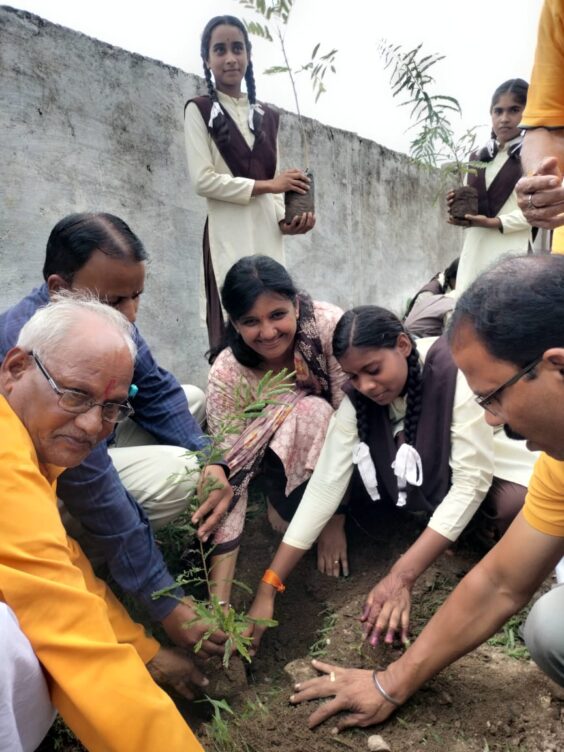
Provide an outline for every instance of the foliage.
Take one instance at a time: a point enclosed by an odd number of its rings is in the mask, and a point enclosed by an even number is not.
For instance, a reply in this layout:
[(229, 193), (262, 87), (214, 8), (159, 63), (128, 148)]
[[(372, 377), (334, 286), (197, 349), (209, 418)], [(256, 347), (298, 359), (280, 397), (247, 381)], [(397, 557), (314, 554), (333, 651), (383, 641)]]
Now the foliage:
[[(257, 695), (255, 702), (247, 698), (244, 709), (237, 716), (227, 701), (223, 700), (215, 700), (206, 695), (205, 699), (196, 702), (206, 702), (211, 705), (213, 712), (211, 720), (207, 727), (207, 737), (210, 743), (206, 743), (206, 748), (216, 752), (258, 752), (249, 746), (245, 741), (240, 738), (239, 731), (244, 725), (245, 721), (258, 714), (268, 715), (268, 709)], [(224, 718), (223, 713), (227, 714)]]
[(328, 608), (321, 612), (319, 616), (323, 616), (322, 626), (317, 630), (316, 639), (309, 649), (309, 655), (314, 658), (322, 658), (327, 654), (328, 646), (330, 643), (330, 634), (333, 630), (337, 622), (337, 615), (332, 609)]
[(518, 632), (525, 621), (529, 609), (526, 610), (514, 615), (504, 624), (501, 631), (488, 640), (488, 645), (498, 647), (502, 647), (505, 654), (517, 660), (528, 660), (530, 655)]
[(423, 54), (421, 44), (410, 50), (404, 51), (401, 45), (395, 45), (382, 39), (377, 49), (383, 60), (385, 69), (390, 72), (390, 81), (393, 97), (404, 97), (399, 106), (410, 108), (409, 116), (412, 124), (408, 130), (417, 130), (410, 144), (410, 155), (417, 163), (430, 167), (442, 167), (443, 183), (454, 174), (461, 183), (465, 174), (474, 172), (483, 165), (479, 162), (467, 163), (467, 155), (474, 150), (476, 142), (476, 127), (467, 130), (460, 136), (456, 137), (451, 120), (453, 115), (461, 116), (462, 112), (458, 100), (451, 96), (433, 93), (432, 88), (435, 80), (431, 73), (432, 67), (446, 58), (442, 54)]
[[(193, 598), (195, 617), (184, 625), (187, 629), (197, 622), (205, 624), (205, 632), (194, 647), (195, 653), (200, 650), (204, 641), (217, 631), (222, 631), (227, 635), (222, 662), (227, 669), (232, 654), (236, 653), (248, 661), (252, 660), (249, 651), (253, 639), (246, 634), (254, 624), (270, 627), (278, 625), (274, 620), (258, 620), (236, 611), (231, 604), (222, 603), (212, 591), (211, 582), (212, 567), (210, 559), (214, 549), (205, 547), (203, 542), (196, 537), (196, 530), (189, 520), (201, 505), (206, 502), (212, 492), (223, 487), (215, 478), (202, 475), (208, 466), (223, 461), (226, 439), (231, 435), (239, 435), (249, 420), (260, 418), (267, 408), (278, 406), (280, 398), (293, 390), (292, 378), (294, 374), (283, 368), (279, 373), (266, 372), (254, 392), (242, 377), (236, 386), (233, 397), (234, 408), (221, 422), (216, 433), (209, 437), (209, 442), (205, 449), (185, 452), (187, 457), (196, 459), (196, 463), (190, 462), (185, 468), (184, 474), (176, 478), (175, 483), (197, 474), (200, 478), (195, 493), (191, 498), (182, 528), (189, 535), (198, 541), (198, 546), (188, 550), (197, 554), (198, 561), (176, 579), (175, 584), (152, 594), (153, 599), (166, 596), (182, 601), (173, 591), (180, 586), (205, 587), (208, 598), (202, 599)], [(251, 593), (247, 585), (234, 579), (231, 583)]]
[(250, 34), (271, 42), (277, 39), (285, 64), (272, 66), (263, 72), (268, 75), (285, 73), (289, 75), (300, 126), (305, 162), (308, 163), (307, 145), (295, 80), (295, 75), (308, 72), (315, 97), (315, 103), (326, 90), (325, 77), (328, 71), (336, 73), (335, 62), (338, 50), (334, 48), (321, 55), (320, 43), (315, 44), (309, 60), (297, 68), (292, 68), (289, 62), (285, 39), (289, 19), (295, 0), (239, 0), (240, 4), (247, 9), (252, 11), (260, 17), (262, 21), (248, 20), (244, 19), (245, 26)]

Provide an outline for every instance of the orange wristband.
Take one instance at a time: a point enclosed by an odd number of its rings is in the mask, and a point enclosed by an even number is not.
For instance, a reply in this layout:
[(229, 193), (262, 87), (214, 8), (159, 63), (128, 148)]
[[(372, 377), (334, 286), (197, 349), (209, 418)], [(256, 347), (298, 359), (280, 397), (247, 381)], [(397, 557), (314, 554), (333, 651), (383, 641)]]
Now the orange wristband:
[(286, 588), (282, 582), (277, 574), (272, 569), (267, 569), (264, 574), (262, 578), (262, 582), (270, 585), (276, 589), (280, 593), (284, 592)]

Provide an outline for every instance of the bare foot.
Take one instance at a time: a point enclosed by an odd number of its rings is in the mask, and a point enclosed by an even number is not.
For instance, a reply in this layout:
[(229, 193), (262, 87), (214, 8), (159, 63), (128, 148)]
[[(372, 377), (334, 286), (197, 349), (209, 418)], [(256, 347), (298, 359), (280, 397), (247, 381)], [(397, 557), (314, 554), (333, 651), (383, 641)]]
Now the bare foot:
[(269, 501), (267, 503), (267, 517), (270, 524), (273, 529), (277, 532), (281, 534), (285, 533), (289, 525), (289, 523), (283, 519)]
[(349, 571), (347, 553), (347, 543), (345, 529), (345, 514), (335, 514), (329, 521), (321, 533), (317, 543), (317, 558), (319, 571), (330, 576), (338, 577), (342, 569), (343, 575), (348, 577)]

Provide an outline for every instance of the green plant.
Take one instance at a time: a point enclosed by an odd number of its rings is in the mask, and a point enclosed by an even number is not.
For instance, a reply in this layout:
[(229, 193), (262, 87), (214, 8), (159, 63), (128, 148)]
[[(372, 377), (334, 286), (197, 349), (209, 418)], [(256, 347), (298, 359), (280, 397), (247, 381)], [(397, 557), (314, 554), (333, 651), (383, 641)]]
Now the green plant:
[(243, 20), (250, 35), (251, 34), (271, 42), (276, 38), (282, 54), (284, 65), (276, 65), (270, 67), (263, 72), (268, 75), (287, 73), (289, 77), (294, 98), (298, 118), (305, 164), (307, 166), (309, 161), (307, 141), (300, 108), (295, 78), (297, 74), (308, 72), (317, 103), (320, 96), (326, 91), (325, 83), (325, 77), (328, 71), (336, 72), (335, 64), (337, 49), (333, 49), (321, 55), (320, 43), (315, 44), (309, 61), (294, 69), (289, 62), (285, 38), (289, 19), (295, 0), (239, 0), (239, 4), (261, 16), (262, 22)]
[(466, 174), (475, 172), (484, 164), (478, 161), (468, 162), (467, 155), (474, 150), (476, 143), (476, 127), (470, 128), (457, 137), (451, 121), (453, 115), (461, 116), (462, 112), (459, 101), (454, 97), (448, 95), (433, 93), (432, 88), (435, 81), (430, 69), (446, 57), (437, 53), (427, 54), (422, 53), (422, 44), (405, 52), (401, 45), (396, 45), (382, 39), (378, 46), (379, 53), (383, 60), (385, 69), (390, 71), (390, 81), (393, 97), (404, 97), (399, 106), (410, 108), (409, 117), (412, 123), (408, 130), (416, 130), (410, 145), (410, 155), (417, 163), (428, 167), (441, 168), (442, 173), (441, 184), (446, 183), (453, 175), (461, 183)]
[[(228, 636), (224, 646), (223, 663), (227, 669), (231, 657), (235, 652), (250, 663), (251, 657), (249, 651), (253, 639), (247, 633), (253, 624), (270, 627), (278, 625), (276, 621), (255, 619), (237, 611), (229, 604), (222, 603), (212, 591), (211, 582), (212, 566), (209, 562), (214, 547), (206, 548), (204, 544), (196, 535), (196, 530), (189, 520), (214, 490), (222, 488), (222, 484), (213, 477), (206, 477), (204, 471), (209, 466), (223, 460), (227, 437), (241, 433), (249, 420), (260, 418), (266, 409), (280, 404), (279, 399), (293, 390), (292, 378), (294, 374), (283, 368), (279, 373), (266, 372), (253, 392), (247, 381), (241, 378), (233, 396), (233, 410), (221, 422), (216, 433), (208, 437), (210, 441), (204, 450), (186, 452), (186, 457), (197, 460), (186, 465), (184, 474), (174, 482), (197, 475), (200, 479), (189, 502), (182, 529), (197, 541), (198, 545), (188, 551), (197, 553), (199, 562), (178, 576), (174, 585), (153, 593), (153, 599), (166, 596), (182, 601), (173, 591), (179, 586), (200, 587), (205, 586), (207, 598), (203, 599), (193, 598), (195, 617), (185, 624), (186, 629), (196, 622), (205, 624), (206, 630), (194, 647), (195, 652), (199, 651), (204, 641), (217, 631), (222, 631)], [(250, 588), (244, 583), (233, 579), (232, 583), (250, 593)]]
[(337, 614), (328, 608), (319, 613), (323, 618), (322, 626), (316, 631), (316, 639), (309, 649), (309, 655), (313, 658), (322, 658), (327, 654), (328, 646), (330, 643), (330, 639), (329, 635), (334, 628), (337, 622)]
[(502, 630), (487, 641), (488, 645), (496, 647), (502, 647), (505, 654), (512, 658), (519, 660), (528, 660), (530, 656), (528, 649), (522, 641), (519, 635), (519, 630), (527, 617), (527, 610), (514, 615), (504, 624)]

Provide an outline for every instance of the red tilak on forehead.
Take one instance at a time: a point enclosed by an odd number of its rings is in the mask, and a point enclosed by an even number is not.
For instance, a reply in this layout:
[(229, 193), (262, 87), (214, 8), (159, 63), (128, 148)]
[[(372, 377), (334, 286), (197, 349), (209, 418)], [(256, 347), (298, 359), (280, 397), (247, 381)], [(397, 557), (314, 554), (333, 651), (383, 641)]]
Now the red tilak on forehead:
[(108, 383), (104, 391), (103, 397), (105, 401), (108, 397), (108, 396), (111, 391), (115, 386), (117, 382), (117, 380), (115, 379), (111, 379)]

